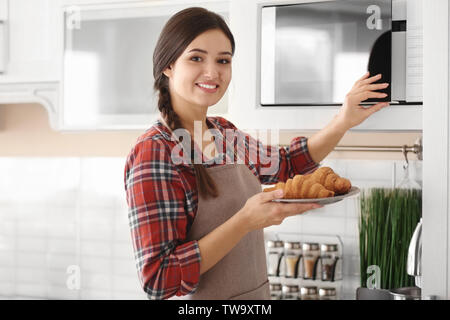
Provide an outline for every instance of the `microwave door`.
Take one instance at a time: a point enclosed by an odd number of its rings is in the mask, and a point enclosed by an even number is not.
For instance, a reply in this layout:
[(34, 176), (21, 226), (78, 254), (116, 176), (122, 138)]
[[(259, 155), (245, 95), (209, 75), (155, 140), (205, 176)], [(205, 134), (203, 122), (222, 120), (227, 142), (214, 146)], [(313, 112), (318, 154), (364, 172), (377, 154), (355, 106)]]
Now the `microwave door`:
[[(346, 1), (332, 1), (263, 7), (261, 13), (261, 105), (271, 106), (310, 105), (340, 105), (356, 80), (369, 70), (372, 75), (383, 73), (383, 79), (379, 82), (390, 82), (391, 74), (391, 0), (370, 1), (364, 0), (348, 0)], [(373, 21), (374, 25), (370, 24), (369, 6), (379, 7), (380, 19)], [(390, 86), (386, 91), (390, 96)], [(389, 96), (382, 100), (389, 101)]]

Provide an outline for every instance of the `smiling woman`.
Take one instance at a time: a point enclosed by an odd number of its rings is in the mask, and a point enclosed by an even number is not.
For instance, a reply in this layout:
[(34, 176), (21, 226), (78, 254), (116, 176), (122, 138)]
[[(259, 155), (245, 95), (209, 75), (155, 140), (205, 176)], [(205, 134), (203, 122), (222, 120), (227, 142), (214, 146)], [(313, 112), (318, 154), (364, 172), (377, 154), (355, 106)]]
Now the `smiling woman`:
[[(174, 15), (163, 29), (154, 52), (154, 87), (159, 93), (158, 107), (161, 112), (161, 119), (140, 138), (128, 157), (125, 172), (125, 186), (130, 213), (130, 223), (138, 270), (143, 287), (150, 299), (163, 299), (179, 297), (185, 299), (270, 299), (266, 267), (263, 228), (270, 225), (278, 224), (287, 216), (304, 212), (318, 206), (311, 204), (276, 204), (270, 200), (282, 196), (275, 192), (262, 194), (261, 183), (285, 179), (294, 172), (306, 172), (317, 167), (308, 155), (305, 138), (293, 139), (290, 156), (285, 150), (264, 152), (262, 144), (254, 138), (245, 139), (244, 163), (235, 163), (233, 155), (238, 156), (234, 140), (242, 141), (246, 135), (235, 127), (231, 122), (219, 117), (206, 117), (207, 110), (223, 97), (231, 80), (231, 60), (235, 50), (234, 38), (223, 19), (219, 15), (202, 8), (188, 8)], [(218, 150), (224, 149), (228, 152), (217, 155), (221, 163), (215, 166), (194, 160), (197, 149), (195, 142), (185, 147), (193, 137), (203, 136), (212, 130), (222, 143), (214, 141)], [(176, 163), (172, 151), (181, 144), (184, 152), (189, 154), (187, 163)], [(257, 150), (262, 162), (255, 164), (249, 163), (249, 154)], [(266, 174), (262, 164), (278, 164), (271, 174)], [(230, 130), (234, 133), (231, 144), (223, 138)], [(201, 160), (205, 157), (200, 147)], [(199, 136), (197, 130), (198, 124), (201, 129)]]
[[(380, 89), (372, 84), (377, 78), (364, 75), (348, 95), (341, 112), (331, 124), (308, 140), (304, 137), (293, 138), (288, 149), (269, 146), (239, 130), (229, 121), (220, 117), (207, 117), (207, 110), (223, 97), (231, 81), (232, 71), (231, 63), (235, 50), (234, 38), (221, 16), (202, 8), (188, 8), (172, 16), (163, 29), (155, 48), (153, 59), (154, 89), (159, 92), (158, 107), (162, 117), (141, 136), (127, 157), (124, 180), (129, 210), (130, 225), (139, 277), (144, 290), (151, 299), (183, 298), (188, 299), (270, 299), (270, 294), (266, 266), (263, 228), (282, 223), (285, 218), (321, 207), (315, 203), (282, 203), (271, 201), (283, 197), (283, 191), (262, 192), (261, 184), (272, 184), (290, 179), (297, 174), (308, 174), (319, 166), (318, 162), (331, 152), (345, 131), (381, 108), (381, 103), (367, 110), (359, 106), (360, 101), (381, 94), (371, 91)], [(201, 143), (207, 132), (213, 135), (216, 150), (226, 150), (209, 159), (205, 154)]]

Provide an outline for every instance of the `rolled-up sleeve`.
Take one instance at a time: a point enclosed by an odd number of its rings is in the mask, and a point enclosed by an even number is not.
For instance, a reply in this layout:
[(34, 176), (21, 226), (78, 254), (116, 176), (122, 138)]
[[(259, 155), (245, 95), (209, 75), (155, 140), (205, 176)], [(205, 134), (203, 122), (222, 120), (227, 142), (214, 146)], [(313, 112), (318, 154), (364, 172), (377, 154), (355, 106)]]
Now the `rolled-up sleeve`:
[(263, 145), (260, 141), (257, 140), (253, 143), (257, 144), (258, 155), (260, 160), (257, 166), (257, 170), (259, 174), (259, 179), (262, 184), (272, 184), (281, 181), (285, 181), (297, 174), (308, 174), (318, 168), (320, 164), (315, 162), (311, 157), (308, 149), (306, 137), (296, 137), (291, 140), (289, 147), (283, 147), (267, 145)]
[(175, 295), (180, 296), (195, 292), (200, 278), (200, 253), (197, 240), (186, 242), (187, 225), (188, 219), (186, 211), (186, 194), (178, 171), (171, 159), (169, 149), (158, 140), (146, 140), (137, 144), (127, 157), (125, 168), (125, 186), (129, 221), (138, 275), (142, 286), (149, 299), (166, 299)]

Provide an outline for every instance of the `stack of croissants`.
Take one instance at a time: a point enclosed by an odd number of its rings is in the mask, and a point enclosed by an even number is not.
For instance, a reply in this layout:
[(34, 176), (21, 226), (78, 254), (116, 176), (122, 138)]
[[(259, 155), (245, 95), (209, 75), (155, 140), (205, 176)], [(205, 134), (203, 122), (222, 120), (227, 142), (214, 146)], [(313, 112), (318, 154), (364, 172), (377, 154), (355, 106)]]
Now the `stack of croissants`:
[(332, 197), (338, 195), (346, 194), (351, 188), (351, 182), (347, 179), (341, 177), (337, 174), (329, 167), (319, 167), (317, 170), (310, 174), (302, 175), (295, 175), (293, 178), (289, 179), (285, 182), (279, 182), (273, 187), (267, 188), (262, 191), (268, 192), (280, 189), (284, 189), (284, 194), (283, 199), (311, 199)]

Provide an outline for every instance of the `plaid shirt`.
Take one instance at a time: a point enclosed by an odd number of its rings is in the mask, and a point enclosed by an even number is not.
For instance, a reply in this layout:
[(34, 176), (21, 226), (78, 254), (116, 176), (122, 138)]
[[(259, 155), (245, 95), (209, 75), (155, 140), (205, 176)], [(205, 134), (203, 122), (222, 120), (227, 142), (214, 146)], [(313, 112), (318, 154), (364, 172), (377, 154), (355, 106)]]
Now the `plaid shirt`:
[[(197, 211), (198, 198), (195, 175), (193, 166), (179, 161), (171, 155), (178, 142), (167, 127), (157, 120), (154, 125), (138, 138), (126, 161), (124, 181), (129, 212), (129, 220), (138, 275), (144, 290), (150, 299), (165, 299), (175, 295), (179, 296), (194, 293), (199, 283), (200, 257), (198, 241), (185, 241)], [(239, 156), (262, 184), (272, 184), (292, 178), (296, 174), (304, 174), (314, 171), (319, 165), (312, 160), (307, 148), (307, 137), (297, 137), (292, 140), (289, 147), (285, 148), (263, 145), (260, 141), (237, 129), (232, 123), (221, 117), (207, 117), (207, 122), (210, 129), (217, 129), (223, 136), (224, 149), (218, 151), (218, 156), (212, 159), (202, 159), (203, 166), (206, 168), (232, 162), (235, 154)], [(195, 150), (200, 151), (199, 147), (194, 143)], [(234, 135), (230, 136), (231, 131)]]

